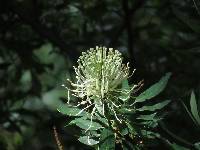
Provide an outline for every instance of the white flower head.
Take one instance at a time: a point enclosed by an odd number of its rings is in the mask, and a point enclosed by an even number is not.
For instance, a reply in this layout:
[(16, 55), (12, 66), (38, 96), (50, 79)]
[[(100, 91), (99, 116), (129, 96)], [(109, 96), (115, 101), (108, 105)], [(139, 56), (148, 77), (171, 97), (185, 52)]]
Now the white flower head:
[(76, 115), (78, 115), (84, 111), (90, 111), (92, 106), (91, 119), (91, 123), (88, 129), (92, 126), (92, 119), (95, 114), (96, 116), (96, 110), (105, 117), (105, 107), (114, 114), (115, 117), (121, 124), (122, 120), (118, 116), (122, 116), (117, 113), (116, 109), (120, 108), (122, 103), (119, 99), (122, 93), (131, 93), (134, 87), (129, 90), (123, 91), (121, 89), (122, 82), (129, 77), (129, 68), (128, 64), (122, 64), (122, 58), (121, 54), (118, 50), (114, 50), (113, 48), (100, 47), (96, 46), (96, 48), (91, 48), (87, 51), (82, 53), (78, 60), (78, 66), (74, 68), (76, 75), (76, 82), (74, 83), (68, 79), (72, 87), (72, 90), (67, 87), (68, 91), (68, 104), (70, 100), (69, 92), (71, 91), (73, 95), (82, 99), (78, 103), (77, 107), (81, 105), (85, 107)]
[(82, 98), (86, 96), (87, 97), (97, 97), (103, 99), (106, 95), (107, 94), (112, 92), (121, 84), (123, 80), (127, 79), (129, 74), (129, 68), (128, 63), (123, 65), (122, 60), (121, 53), (117, 50), (113, 50), (113, 48), (100, 47), (96, 46), (96, 48), (91, 48), (87, 52), (83, 52), (81, 57), (79, 57), (78, 62), (78, 67), (74, 67), (76, 75), (76, 79), (77, 79), (76, 83), (71, 83), (71, 85), (75, 88), (72, 91), (76, 96)]

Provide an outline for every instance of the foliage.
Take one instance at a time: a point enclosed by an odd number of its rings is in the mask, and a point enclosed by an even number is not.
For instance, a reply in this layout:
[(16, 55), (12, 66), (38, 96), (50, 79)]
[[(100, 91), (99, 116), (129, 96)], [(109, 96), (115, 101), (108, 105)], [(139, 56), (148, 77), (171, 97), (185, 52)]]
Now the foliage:
[[(182, 103), (184, 107), (191, 119), (196, 125), (198, 129), (199, 132), (200, 130), (200, 126), (199, 122), (200, 116), (199, 118), (200, 112), (198, 108), (197, 101), (195, 96), (194, 91), (191, 92), (190, 101), (190, 112), (189, 110), (185, 104), (183, 103)], [(166, 131), (169, 132), (170, 135), (176, 139), (180, 140), (178, 141), (184, 141), (182, 142), (188, 144), (186, 145), (190, 145), (194, 148), (192, 149), (196, 149), (199, 150), (200, 148), (200, 144), (199, 144), (200, 142), (198, 141), (197, 140), (194, 144), (190, 144), (190, 142), (181, 138), (182, 137), (179, 137), (173, 133), (167, 130), (169, 129), (165, 128)], [(172, 143), (174, 144), (171, 144), (172, 149), (177, 150), (181, 149), (186, 150), (190, 150), (187, 148), (176, 144), (176, 143)]]
[[(151, 105), (145, 105), (140, 103), (148, 101), (159, 94), (165, 87), (171, 74), (169, 72), (156, 83), (146, 90), (134, 98), (132, 95), (138, 85), (129, 85), (127, 78), (128, 74), (123, 76), (121, 75), (129, 72), (122, 63), (118, 57), (118, 52), (112, 53), (112, 48), (107, 52), (106, 48), (97, 47), (96, 50), (92, 49), (83, 54), (80, 58), (86, 57), (88, 61), (78, 61), (79, 65), (75, 70), (77, 77), (76, 84), (71, 83), (72, 86), (77, 88), (71, 90), (66, 86), (67, 90), (73, 92), (75, 96), (82, 99), (72, 103), (78, 103), (77, 106), (70, 105), (68, 100), (68, 104), (63, 105), (57, 110), (62, 114), (75, 117), (67, 126), (75, 124), (75, 125), (82, 129), (80, 134), (79, 141), (85, 144), (96, 147), (98, 149), (115, 149), (115, 143), (120, 143), (122, 148), (125, 149), (129, 147), (134, 148), (141, 148), (145, 144), (145, 140), (149, 138), (159, 138), (159, 133), (153, 132), (152, 131), (158, 124), (162, 117), (158, 115), (158, 111), (167, 105), (171, 101), (167, 100), (159, 102), (155, 102)], [(120, 73), (120, 79), (123, 78), (120, 83), (118, 77)], [(112, 68), (117, 66), (116, 70), (112, 71)], [(126, 141), (128, 136), (132, 140)], [(122, 69), (117, 69), (121, 66), (125, 67)], [(119, 85), (114, 86), (116, 81)], [(120, 63), (115, 66), (116, 61)], [(142, 104), (138, 108), (138, 103)], [(101, 66), (99, 70), (99, 62)], [(81, 67), (81, 71), (77, 69)], [(144, 112), (148, 112), (144, 116)], [(71, 99), (69, 94), (68, 99)], [(87, 65), (91, 66), (89, 69)], [(121, 86), (121, 89), (117, 88)], [(82, 106), (82, 109), (78, 109)], [(94, 59), (92, 59), (94, 55)], [(139, 139), (141, 140), (134, 140)]]
[[(191, 108), (190, 112), (187, 107), (186, 108), (185, 104), (183, 104), (187, 112), (193, 121), (197, 126), (199, 129), (200, 132), (200, 108), (198, 107), (199, 101), (197, 101), (197, 100), (193, 91), (192, 91), (190, 99), (190, 110)], [(199, 141), (195, 143), (194, 146), (195, 148), (199, 150), (200, 148), (200, 141)]]
[[(130, 68), (138, 68), (134, 76), (130, 77), (128, 81), (123, 82), (124, 89), (128, 83), (138, 84), (134, 82), (145, 79), (145, 83), (142, 89), (147, 89), (153, 82), (157, 80), (166, 72), (173, 72), (169, 86), (163, 92), (156, 96), (155, 101), (147, 100), (136, 104), (138, 108), (145, 106), (149, 106), (161, 102), (165, 96), (171, 100), (169, 107), (158, 112), (157, 115), (165, 116), (154, 130), (159, 131), (161, 138), (146, 141), (148, 145), (147, 149), (170, 149), (166, 143), (172, 143), (189, 149), (193, 149), (193, 143), (200, 141), (199, 128), (193, 122), (180, 103), (180, 98), (184, 102), (193, 118), (195, 119), (186, 100), (192, 89), (194, 89), (196, 98), (198, 101), (200, 82), (199, 78), (200, 74), (199, 66), (200, 62), (199, 56), (200, 52), (199, 38), (200, 28), (199, 1), (195, 0), (148, 0), (150, 1), (140, 0), (131, 1), (125, 0), (101, 0), (81, 1), (75, 0), (71, 1), (61, 0), (0, 0), (0, 7), (0, 112), (1, 116), (0, 121), (0, 144), (4, 147), (10, 143), (14, 149), (33, 150), (56, 149), (56, 144), (53, 132), (52, 127), (56, 125), (61, 142), (66, 149), (91, 149), (91, 147), (81, 143), (77, 139), (76, 135), (80, 135), (79, 130), (71, 126), (63, 127), (72, 120), (73, 116), (68, 117), (60, 115), (57, 111), (57, 107), (64, 106), (66, 96), (66, 90), (60, 86), (68, 78), (73, 81), (75, 77), (73, 67), (79, 55), (86, 49), (100, 44), (120, 50), (124, 57), (124, 63), (130, 62)], [(167, 129), (176, 135), (183, 138), (190, 143), (189, 145), (176, 140), (160, 127), (161, 122), (165, 125)], [(120, 99), (125, 101), (140, 94), (142, 90), (132, 94), (134, 95), (121, 94)], [(138, 112), (142, 115), (151, 114), (150, 117), (154, 117), (154, 112)], [(14, 142), (12, 138), (16, 135), (21, 139), (19, 143)], [(127, 109), (123, 109), (118, 112), (126, 112), (127, 116), (130, 113)], [(120, 131), (127, 136), (127, 129)], [(104, 123), (106, 119), (102, 118), (100, 124)], [(128, 146), (131, 139), (127, 137)], [(69, 111), (73, 114), (72, 108), (68, 108)], [(117, 143), (115, 148), (118, 149), (119, 143)], [(70, 101), (77, 101), (73, 97)], [(136, 141), (140, 141), (139, 137)]]

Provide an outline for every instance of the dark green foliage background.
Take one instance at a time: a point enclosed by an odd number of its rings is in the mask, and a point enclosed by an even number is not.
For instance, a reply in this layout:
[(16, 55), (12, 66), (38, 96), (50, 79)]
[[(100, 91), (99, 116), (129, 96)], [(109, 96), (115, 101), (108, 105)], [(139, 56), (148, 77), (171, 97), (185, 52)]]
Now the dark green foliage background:
[[(31, 150), (47, 150), (56, 149), (56, 144), (53, 133), (53, 126), (56, 126), (59, 135), (65, 149), (88, 149), (90, 148), (77, 141), (74, 135), (78, 133), (77, 128), (68, 127), (63, 128), (70, 119), (59, 114), (56, 109), (59, 105), (66, 101), (66, 91), (60, 86), (69, 78), (73, 79), (73, 65), (76, 65), (76, 61), (81, 52), (97, 45), (102, 46), (112, 47), (120, 50), (123, 54), (125, 62), (130, 62), (132, 69), (137, 68), (136, 72), (130, 80), (133, 84), (143, 79), (145, 84), (141, 91), (156, 81), (167, 72), (172, 72), (172, 76), (165, 91), (156, 99), (171, 99), (172, 103), (166, 108), (165, 113), (166, 117), (163, 121), (168, 129), (186, 140), (190, 143), (200, 141), (199, 131), (193, 123), (180, 103), (182, 101), (189, 105), (189, 96), (193, 88), (198, 100), (200, 93), (200, 11), (200, 2), (197, 0), (128, 0), (86, 0), (82, 1), (76, 0), (71, 1), (63, 0), (2, 0), (0, 3), (0, 115), (0, 149), (5, 149), (12, 150), (16, 149)], [(184, 146), (189, 147), (189, 145), (173, 139), (161, 128), (159, 129), (163, 136)], [(158, 149), (165, 144), (160, 141), (152, 141), (150, 149)]]

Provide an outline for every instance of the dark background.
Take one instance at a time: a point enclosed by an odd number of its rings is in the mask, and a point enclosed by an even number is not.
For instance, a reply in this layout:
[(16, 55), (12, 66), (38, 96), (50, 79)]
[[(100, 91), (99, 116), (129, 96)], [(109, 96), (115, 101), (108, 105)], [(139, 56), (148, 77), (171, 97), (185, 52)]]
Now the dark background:
[[(73, 68), (81, 52), (97, 45), (102, 46), (112, 47), (119, 50), (123, 53), (124, 62), (130, 62), (132, 69), (137, 68), (136, 72), (130, 80), (131, 83), (137, 83), (144, 78), (145, 84), (141, 91), (160, 79), (167, 72), (172, 72), (172, 76), (165, 91), (157, 98), (167, 99), (171, 99), (172, 103), (165, 110), (166, 117), (163, 121), (169, 130), (182, 137), (190, 143), (199, 141), (200, 137), (195, 126), (184, 109), (180, 101), (184, 101), (188, 107), (191, 90), (195, 90), (196, 96), (199, 97), (200, 83), (200, 1), (196, 0), (103, 0), (35, 0), (1, 0), (0, 3), (0, 150), (10, 150), (20, 149), (27, 150), (50, 150), (56, 149), (57, 145), (54, 139), (53, 126), (56, 126), (60, 138), (63, 145), (67, 150), (80, 149), (88, 149), (88, 147), (83, 145), (77, 141), (74, 135), (77, 131), (77, 128), (68, 127), (64, 128), (69, 119), (57, 112), (57, 108), (66, 98), (66, 91), (61, 86), (66, 80), (74, 75)], [(160, 149), (163, 143), (158, 141), (153, 144), (155, 149)], [(173, 141), (173, 139), (161, 130), (163, 136)], [(179, 144), (189, 146), (186, 144), (179, 142)]]

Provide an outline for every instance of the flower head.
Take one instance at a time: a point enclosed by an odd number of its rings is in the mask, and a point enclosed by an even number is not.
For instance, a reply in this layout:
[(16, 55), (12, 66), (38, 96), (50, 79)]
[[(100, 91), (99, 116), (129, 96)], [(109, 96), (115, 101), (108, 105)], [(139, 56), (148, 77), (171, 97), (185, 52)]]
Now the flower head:
[[(112, 112), (117, 120), (121, 123), (123, 121), (117, 116), (123, 116), (119, 114), (118, 115), (116, 110), (121, 107), (122, 102), (121, 102), (120, 98), (122, 94), (130, 94), (133, 90), (135, 86), (134, 85), (132, 89), (122, 90), (122, 82), (129, 77), (129, 68), (128, 63), (123, 65), (121, 54), (118, 50), (114, 50), (113, 48), (99, 47), (94, 48), (90, 48), (87, 52), (83, 52), (79, 58), (77, 62), (78, 62), (78, 66), (74, 68), (76, 75), (76, 82), (74, 83), (68, 80), (73, 88), (69, 89), (67, 86), (68, 92), (68, 104), (70, 100), (69, 92), (71, 91), (74, 96), (81, 98), (76, 107), (82, 105), (83, 109), (76, 115), (78, 115), (84, 111), (90, 112), (92, 106), (92, 112), (90, 113), (91, 123), (88, 129), (92, 126), (92, 119), (96, 112), (98, 112), (106, 118), (105, 113), (105, 109)], [(112, 100), (115, 99), (115, 101)]]
[(117, 50), (113, 50), (113, 48), (99, 47), (98, 46), (94, 49), (95, 48), (89, 48), (91, 49), (86, 52), (82, 52), (82, 56), (79, 57), (78, 62), (78, 67), (74, 67), (76, 75), (76, 79), (77, 79), (76, 83), (71, 83), (71, 84), (75, 89), (76, 90), (72, 90), (76, 96), (82, 98), (86, 96), (88, 97), (92, 97), (94, 96), (103, 99), (106, 95), (106, 94), (111, 92), (115, 90), (122, 82), (124, 80), (128, 78), (129, 72), (129, 68), (128, 63), (123, 65), (122, 60), (121, 53)]

